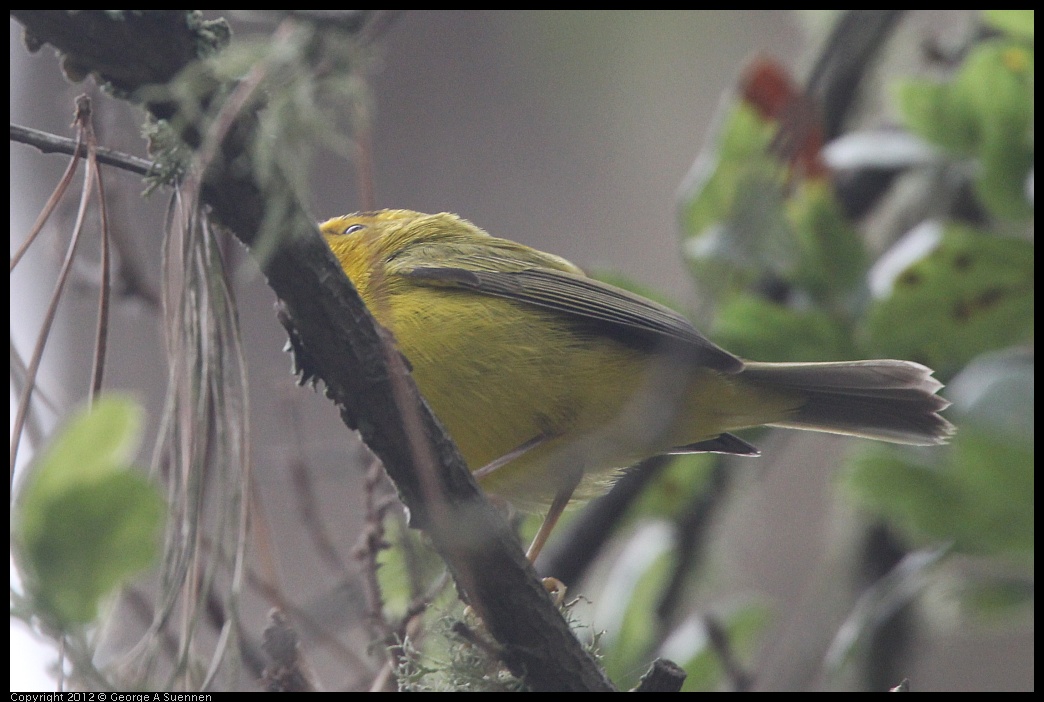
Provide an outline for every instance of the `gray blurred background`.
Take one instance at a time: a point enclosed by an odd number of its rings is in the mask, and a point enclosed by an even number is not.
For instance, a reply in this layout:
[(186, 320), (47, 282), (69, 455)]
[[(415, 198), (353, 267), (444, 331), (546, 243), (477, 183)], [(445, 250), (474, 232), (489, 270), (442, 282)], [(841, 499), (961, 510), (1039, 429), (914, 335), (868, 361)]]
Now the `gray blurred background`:
[[(717, 109), (747, 59), (758, 52), (775, 56), (802, 78), (832, 19), (827, 13), (709, 12), (407, 12), (388, 27), (370, 76), (377, 206), (456, 212), (491, 232), (561, 255), (584, 267), (610, 267), (689, 305), (696, 304), (678, 246), (675, 191), (707, 137)], [(832, 472), (849, 444), (843, 439), (778, 434), (762, 442), (763, 459), (736, 464), (742, 474), (735, 504), (716, 528), (713, 584), (700, 594), (710, 602), (726, 593), (761, 592), (778, 614), (754, 669), (759, 689), (830, 689), (847, 681), (825, 679), (798, 661), (817, 660), (849, 607), (827, 582), (859, 534), (859, 517), (837, 499)], [(250, 382), (254, 468), (272, 567), (284, 591), (334, 624), (359, 600), (318, 559), (301, 519), (290, 478), (295, 460), (308, 464), (323, 520), (346, 559), (357, 538), (359, 484), (365, 453), (345, 431), (332, 406), (320, 395), (294, 386), (270, 292), (248, 259), (234, 251)], [(151, 302), (158, 289), (158, 252), (166, 195), (141, 200), (138, 179), (108, 171), (114, 228), (126, 242), (140, 287), (117, 302), (111, 323), (109, 385), (130, 390), (147, 405), (150, 421), (158, 418), (166, 370), (156, 311)], [(962, 626), (928, 612), (921, 614), (908, 675), (915, 690), (1033, 689), (1033, 633)], [(74, 96), (85, 90), (94, 96), (101, 144), (143, 155), (136, 112), (101, 95), (92, 83), (72, 87), (60, 79), (51, 49), (28, 56), (11, 24), (11, 121), (68, 136)], [(85, 270), (78, 289), (61, 307), (55, 338), (45, 359), (41, 384), (61, 408), (82, 400), (87, 381), (95, 296)], [(11, 278), (12, 343), (27, 355), (59, 260), (58, 246), (42, 242)], [(11, 241), (15, 249), (62, 172), (66, 160), (11, 145)], [(330, 158), (318, 162), (313, 183), (316, 220), (359, 209), (359, 189), (353, 164)], [(909, 60), (922, 36), (964, 31), (967, 14), (937, 11), (909, 16), (889, 52), (893, 61)], [(312, 660), (332, 688), (353, 684), (332, 674), (337, 658), (317, 649)], [(29, 667), (13, 651), (24, 647), (12, 629), (12, 689), (40, 689), (19, 681)], [(245, 624), (260, 632), (268, 604), (254, 600)], [(270, 31), (248, 22), (236, 31)], [(61, 213), (67, 226), (74, 204)]]

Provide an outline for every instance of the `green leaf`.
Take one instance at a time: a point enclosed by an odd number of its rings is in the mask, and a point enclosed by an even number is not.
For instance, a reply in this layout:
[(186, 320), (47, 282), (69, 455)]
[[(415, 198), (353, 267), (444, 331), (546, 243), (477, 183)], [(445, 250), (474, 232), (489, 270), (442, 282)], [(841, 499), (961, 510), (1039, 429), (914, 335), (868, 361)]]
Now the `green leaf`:
[(384, 519), (386, 547), (381, 548), (377, 554), (377, 578), (385, 613), (390, 618), (401, 618), (424, 590), (444, 572), (445, 565), (417, 530), (408, 529), (400, 515), (388, 514)]
[(967, 551), (1006, 555), (1032, 560), (1034, 548), (1034, 455), (1032, 438), (1026, 440), (989, 428), (984, 428), (964, 422), (954, 442), (952, 463), (953, 481), (961, 489), (968, 507), (965, 511), (957, 545)]
[(748, 105), (738, 104), (727, 115), (719, 132), (714, 149), (701, 154), (682, 187), (681, 214), (685, 255), (692, 266), (696, 280), (706, 290), (715, 292), (745, 284), (765, 270), (789, 270), (792, 266), (791, 235), (785, 213), (783, 188), (787, 167), (771, 154), (770, 145), (779, 125), (761, 117)]
[(845, 217), (829, 184), (824, 181), (806, 181), (788, 201), (787, 212), (799, 251), (795, 281), (818, 299), (829, 300), (838, 298), (862, 279), (866, 269), (866, 256), (861, 238)]
[[(1032, 559), (1034, 542), (1033, 457), (1032, 441), (1025, 441), (963, 422), (950, 448), (949, 462), (943, 462), (938, 454), (876, 446), (865, 450), (854, 457), (845, 478), (846, 487), (861, 505), (885, 518), (915, 543), (953, 542), (955, 550), (973, 554), (1002, 555), (1020, 560)], [(929, 462), (929, 454), (937, 461)]]
[(101, 479), (127, 465), (137, 452), (140, 441), (142, 414), (140, 408), (132, 401), (120, 398), (106, 397), (97, 402), (92, 409), (83, 411), (72, 417), (39, 458), (25, 482), (22, 497), (27, 500), (35, 490), (50, 494), (68, 487), (72, 483)]
[(935, 539), (943, 541), (953, 537), (960, 531), (965, 495), (942, 473), (943, 469), (933, 463), (918, 463), (908, 454), (899, 453), (893, 449), (875, 446), (859, 453), (850, 460), (850, 470), (845, 479), (845, 486), (865, 509), (883, 516), (918, 543)]
[(97, 615), (100, 601), (128, 578), (155, 562), (165, 507), (163, 499), (147, 479), (128, 465), (140, 441), (142, 419), (140, 407), (128, 399), (103, 397), (90, 410), (79, 413), (53, 439), (50, 446), (28, 470), (15, 507), (12, 528), (19, 564), (23, 569), (26, 590), (40, 614), (60, 628), (91, 622)]
[(997, 216), (1011, 218), (1025, 218), (1032, 215), (1033, 207), (1026, 195), (1026, 181), (1034, 162), (1033, 130), (1034, 112), (1034, 65), (1033, 48), (1014, 41), (995, 40), (978, 44), (969, 54), (955, 79), (953, 86), (956, 101), (970, 109), (979, 125), (979, 140), (976, 150), (982, 168), (976, 179), (977, 192), (983, 204)]
[(629, 687), (636, 683), (643, 667), (648, 664), (649, 654), (656, 642), (658, 622), (655, 611), (675, 558), (673, 532), (663, 521), (644, 523), (637, 528), (604, 580), (605, 586), (595, 600), (597, 607), (592, 619), (607, 627), (603, 637), (603, 664), (608, 675), (622, 687)]
[(981, 153), (981, 170), (975, 184), (980, 201), (996, 216), (1012, 219), (1020, 219), (1030, 217), (1033, 213), (1033, 206), (1027, 197), (1027, 180), (1034, 163), (1034, 152), (1031, 144), (1025, 144), (1014, 141), (1007, 137), (1008, 133), (998, 132), (998, 138), (990, 138), (984, 142)]
[(1017, 37), (1032, 41), (1034, 37), (1034, 10), (984, 10), (982, 16), (983, 21), (988, 25)]
[(691, 508), (693, 501), (713, 486), (711, 481), (716, 457), (708, 454), (682, 454), (674, 457), (652, 484), (645, 489), (630, 510), (631, 517), (656, 517), (675, 518), (683, 511)]
[(959, 552), (997, 556), (1020, 563), (1034, 561), (1034, 489), (1033, 360), (1027, 351), (990, 354), (977, 359), (950, 382), (945, 394), (955, 403), (950, 417), (959, 425), (949, 449), (898, 449), (883, 446), (865, 449), (852, 463), (846, 475), (846, 485), (862, 506), (888, 519), (908, 539), (917, 543), (952, 541)]
[(967, 582), (960, 590), (962, 607), (980, 618), (995, 620), (1010, 620), (1016, 623), (1032, 623), (1032, 616), (1026, 618), (1027, 610), (1031, 610), (1034, 602), (1034, 587), (1032, 575), (1022, 579), (998, 577)]
[(952, 225), (945, 228), (938, 242), (928, 255), (908, 266), (894, 278), (886, 296), (873, 304), (868, 315), (868, 346), (879, 356), (916, 360), (943, 373), (952, 372), (983, 352), (1032, 339), (1034, 302), (1034, 248), (1032, 244), (1018, 239), (991, 236), (966, 227)]
[(750, 295), (740, 294), (734, 296), (718, 313), (711, 336), (724, 347), (743, 357), (764, 361), (824, 361), (851, 358), (852, 352), (845, 331), (826, 314), (815, 310), (796, 310)]
[[(593, 616), (595, 621), (610, 623), (602, 637), (603, 663), (609, 676), (623, 688), (631, 687), (654, 656), (665, 656), (678, 663), (689, 673), (684, 689), (712, 689), (722, 675), (718, 654), (710, 643), (704, 622), (699, 618), (691, 618), (666, 636), (660, 646), (662, 623), (657, 613), (667, 579), (673, 572), (676, 551), (672, 529), (665, 522), (647, 522), (636, 531), (605, 579), (606, 586), (595, 599), (597, 610)], [(770, 619), (769, 609), (761, 603), (746, 602), (715, 617), (734, 654), (745, 663), (751, 663), (761, 636)]]
[(979, 141), (979, 125), (970, 109), (957, 103), (948, 84), (941, 84), (925, 79), (906, 79), (898, 82), (894, 89), (898, 112), (905, 126), (914, 133), (935, 144), (957, 155), (972, 155)]
[(982, 203), (996, 216), (1023, 220), (1033, 215), (1033, 206), (1026, 194), (1026, 183), (1034, 163), (1034, 53), (1032, 45), (1010, 39), (993, 39), (978, 43), (970, 51), (950, 83), (938, 83), (922, 80), (904, 81), (897, 86), (896, 95), (900, 115), (909, 129), (958, 156), (975, 156), (981, 167), (976, 176), (976, 191)]
[(752, 108), (741, 103), (735, 106), (727, 115), (718, 133), (714, 147), (700, 155), (682, 188), (682, 216), (683, 229), (687, 237), (699, 237), (719, 222), (734, 219), (736, 199), (742, 192), (738, 185), (749, 181), (752, 175), (758, 174), (779, 189), (783, 182), (784, 168), (768, 152), (776, 131), (776, 124), (763, 118)]
[(956, 105), (968, 110), (980, 127), (981, 132), (992, 132), (1002, 128), (1015, 129), (1019, 140), (1024, 139), (1024, 130), (1032, 126), (1033, 108), (1033, 49), (1020, 42), (998, 39), (977, 43), (969, 52), (952, 82), (952, 96)]

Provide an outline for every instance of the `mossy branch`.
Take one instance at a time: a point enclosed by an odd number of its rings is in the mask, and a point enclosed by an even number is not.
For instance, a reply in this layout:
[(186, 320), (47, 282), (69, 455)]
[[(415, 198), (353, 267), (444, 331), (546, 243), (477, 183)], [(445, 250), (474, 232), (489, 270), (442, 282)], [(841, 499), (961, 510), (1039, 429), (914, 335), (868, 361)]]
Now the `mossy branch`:
[[(322, 380), (348, 427), (359, 430), (368, 446), (379, 456), (411, 514), (413, 524), (424, 529), (449, 566), (461, 592), (482, 618), (508, 667), (533, 690), (612, 690), (601, 669), (582, 648), (536, 578), (512, 531), (481, 493), (454, 446), (421, 399), (403, 363), (391, 348), (319, 235), (315, 222), (296, 200), (287, 178), (275, 173), (259, 179), (254, 158), (259, 137), (257, 104), (247, 109), (234, 110), (228, 123), (218, 126), (223, 136), (206, 161), (199, 194), (214, 220), (230, 230), (253, 253), (281, 303), (281, 316), (308, 374)], [(181, 139), (195, 150), (204, 145), (214, 126), (200, 123), (198, 114), (185, 114), (168, 89), (171, 80), (186, 68), (207, 72), (198, 59), (215, 51), (227, 36), (227, 28), (185, 11), (145, 11), (130, 13), (104, 11), (14, 11), (11, 15), (25, 26), (30, 49), (49, 42), (62, 54), (65, 72), (75, 79), (93, 72), (119, 96), (140, 103), (154, 116), (178, 127)], [(215, 76), (210, 94), (199, 96), (201, 106), (223, 99), (230, 89)], [(418, 442), (430, 448), (430, 473), (418, 464), (414, 449)], [(262, 241), (261, 232), (279, 231), (279, 242)], [(289, 203), (283, 208), (268, 207), (273, 202)]]

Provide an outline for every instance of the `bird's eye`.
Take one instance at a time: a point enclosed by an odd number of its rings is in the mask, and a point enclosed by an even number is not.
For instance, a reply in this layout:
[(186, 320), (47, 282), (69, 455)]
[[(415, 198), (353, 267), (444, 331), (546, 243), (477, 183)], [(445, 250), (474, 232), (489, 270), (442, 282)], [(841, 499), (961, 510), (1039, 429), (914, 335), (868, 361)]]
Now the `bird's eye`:
[(366, 227), (366, 225), (360, 224), (353, 224), (348, 227), (343, 231), (343, 235), (349, 235), (360, 231)]

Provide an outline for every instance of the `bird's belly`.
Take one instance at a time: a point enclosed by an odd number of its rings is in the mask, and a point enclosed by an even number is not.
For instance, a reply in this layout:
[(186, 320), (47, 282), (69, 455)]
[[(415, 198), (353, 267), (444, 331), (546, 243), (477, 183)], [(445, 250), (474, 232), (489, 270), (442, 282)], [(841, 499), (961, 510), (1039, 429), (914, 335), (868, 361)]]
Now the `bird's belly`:
[(577, 495), (586, 498), (603, 492), (617, 470), (682, 443), (700, 440), (676, 429), (677, 415), (694, 380), (672, 360), (601, 337), (581, 336), (553, 315), (504, 300), (457, 295), (457, 299), (436, 301), (395, 320), (394, 332), (420, 390), (457, 445), (473, 472), (529, 443), (538, 442), (524, 454), (480, 478), (483, 488), (512, 502), (521, 510), (546, 508), (560, 487), (581, 471), (584, 477)]

